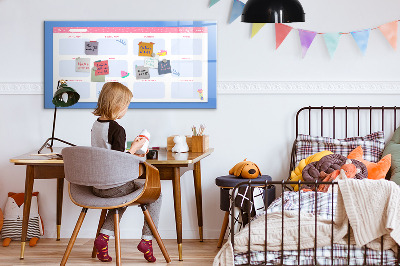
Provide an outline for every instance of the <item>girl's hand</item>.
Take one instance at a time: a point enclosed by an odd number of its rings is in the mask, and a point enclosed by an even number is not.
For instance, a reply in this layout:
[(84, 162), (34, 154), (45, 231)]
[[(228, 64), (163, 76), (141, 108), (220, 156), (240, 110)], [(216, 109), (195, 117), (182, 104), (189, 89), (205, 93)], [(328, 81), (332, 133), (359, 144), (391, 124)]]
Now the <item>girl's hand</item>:
[(137, 153), (133, 154), (139, 157), (146, 157), (146, 156), (149, 151), (149, 150), (148, 148), (145, 154), (135, 154)]
[(137, 151), (144, 145), (147, 140), (144, 138), (142, 138), (136, 137), (134, 141), (132, 142), (131, 147), (129, 150), (129, 151), (131, 154), (135, 154), (136, 152)]

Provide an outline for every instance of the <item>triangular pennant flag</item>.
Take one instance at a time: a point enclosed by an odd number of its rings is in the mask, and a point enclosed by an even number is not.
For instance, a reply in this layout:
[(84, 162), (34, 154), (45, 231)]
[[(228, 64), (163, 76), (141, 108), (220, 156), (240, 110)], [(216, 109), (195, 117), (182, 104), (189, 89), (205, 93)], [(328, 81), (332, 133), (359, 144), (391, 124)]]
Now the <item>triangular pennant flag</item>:
[(317, 32), (310, 31), (299, 29), (300, 43), (301, 41), (302, 51), (302, 57), (304, 58), (307, 52), (315, 37), (317, 33)]
[(252, 31), (251, 38), (253, 38), (258, 32), (266, 23), (252, 23)]
[(278, 48), (290, 32), (292, 29), (293, 28), (284, 24), (279, 23), (275, 23), (276, 41), (276, 49), (278, 49)]
[(209, 7), (213, 6), (215, 4), (221, 0), (210, 0)]
[(360, 49), (363, 55), (365, 54), (368, 44), (369, 37), (370, 33), (370, 29), (365, 29), (367, 30), (357, 31), (351, 32), (351, 33), (353, 37)]
[(398, 25), (398, 21), (392, 21), (394, 22), (387, 23), (378, 27), (383, 34), (386, 38), (393, 48), (395, 51), (397, 47), (397, 37)]
[(231, 23), (235, 20), (241, 15), (245, 4), (242, 2), (238, 0), (233, 0), (233, 4), (231, 12), (231, 17), (230, 15), (229, 23)]
[(338, 33), (325, 33), (323, 35), (327, 48), (331, 58), (333, 57), (335, 51), (336, 51), (339, 41), (340, 38), (342, 34)]

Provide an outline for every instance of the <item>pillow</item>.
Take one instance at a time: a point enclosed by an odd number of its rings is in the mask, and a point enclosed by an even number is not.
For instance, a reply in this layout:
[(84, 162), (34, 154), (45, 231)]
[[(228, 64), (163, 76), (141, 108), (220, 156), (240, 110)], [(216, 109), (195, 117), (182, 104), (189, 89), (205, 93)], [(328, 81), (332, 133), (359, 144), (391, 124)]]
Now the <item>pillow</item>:
[[(301, 160), (297, 166), (291, 173), (291, 175), (289, 179), (290, 181), (294, 181), (303, 180), (302, 175), (303, 168), (310, 163), (318, 161), (324, 156), (332, 154), (332, 152), (328, 151), (321, 151), (321, 152), (314, 154), (310, 156), (305, 159)], [(296, 191), (298, 191), (298, 185), (293, 185), (295, 184), (291, 185), (294, 189)]]
[[(367, 178), (368, 172), (366, 167), (363, 163), (358, 160), (354, 159), (349, 159), (339, 154), (332, 154), (323, 157), (319, 161), (313, 162), (309, 164), (303, 169), (302, 176), (304, 181), (313, 182), (317, 180), (322, 182), (327, 176), (327, 175), (331, 174), (336, 171), (338, 175), (340, 170), (345, 164), (352, 164), (357, 170), (352, 177), (358, 179), (362, 179)], [(312, 189), (315, 187), (312, 185), (303, 185), (302, 188), (307, 188)], [(330, 186), (326, 186), (326, 190), (327, 188)]]
[(390, 176), (390, 180), (395, 182), (396, 184), (400, 185), (400, 127), (398, 128), (397, 128), (393, 135), (392, 139), (387, 143), (383, 152), (383, 156), (389, 154), (391, 154), (391, 167), (388, 174)]
[(324, 150), (328, 150), (336, 154), (340, 154), (346, 156), (353, 150), (358, 146), (362, 147), (364, 151), (364, 159), (371, 162), (378, 162), (381, 157), (384, 147), (384, 135), (383, 131), (377, 131), (379, 132), (372, 133), (363, 137), (354, 137), (342, 139), (335, 139), (327, 137), (322, 137), (299, 134), (296, 140), (296, 144), (295, 151), (296, 152), (295, 165), (297, 165), (302, 159), (306, 158), (311, 155)]
[(363, 159), (363, 151), (361, 147), (362, 146), (359, 146), (353, 150), (348, 156), (347, 158), (352, 159), (354, 159), (360, 161), (366, 165), (368, 172), (368, 179), (373, 179), (375, 180), (384, 179), (389, 170), (389, 169), (391, 165), (391, 154), (388, 154), (383, 157), (379, 162), (375, 163), (368, 161)]

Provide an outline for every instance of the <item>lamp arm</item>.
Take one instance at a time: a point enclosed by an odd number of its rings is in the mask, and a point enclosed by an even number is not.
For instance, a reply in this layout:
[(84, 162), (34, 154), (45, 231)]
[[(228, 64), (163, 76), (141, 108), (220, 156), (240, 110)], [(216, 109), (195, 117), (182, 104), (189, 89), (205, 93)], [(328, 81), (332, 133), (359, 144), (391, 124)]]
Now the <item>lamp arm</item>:
[[(38, 151), (38, 154), (42, 153), (41, 152), (45, 147), (50, 148), (51, 152), (53, 152), (53, 141), (56, 140), (63, 143), (67, 144), (71, 146), (76, 146), (76, 145), (60, 139), (54, 137), (55, 133), (55, 129), (56, 117), (57, 107), (55, 107), (53, 121), (53, 125), (52, 134), (51, 138), (48, 138)], [(49, 145), (49, 141), (51, 141), (50, 143)]]
[(56, 117), (57, 107), (55, 106), (54, 112), (53, 123), (52, 134), (50, 148), (54, 147), (53, 146), (54, 135), (55, 131)]

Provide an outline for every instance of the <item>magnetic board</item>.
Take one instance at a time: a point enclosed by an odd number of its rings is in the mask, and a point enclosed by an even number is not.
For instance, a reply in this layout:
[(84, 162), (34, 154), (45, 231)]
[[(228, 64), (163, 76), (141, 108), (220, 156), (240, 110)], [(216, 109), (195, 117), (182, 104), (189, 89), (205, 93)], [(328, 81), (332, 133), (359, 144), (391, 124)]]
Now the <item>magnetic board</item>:
[(216, 22), (204, 21), (45, 21), (45, 108), (55, 108), (51, 101), (56, 90), (58, 80), (62, 79), (67, 80), (67, 84), (78, 92), (81, 96), (79, 102), (68, 108), (96, 108), (98, 96), (104, 83), (111, 81), (119, 82), (127, 86), (133, 93), (133, 98), (129, 108), (216, 108)]

